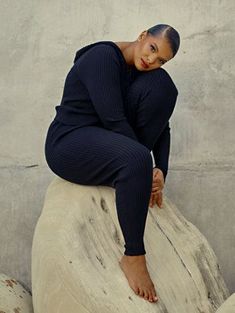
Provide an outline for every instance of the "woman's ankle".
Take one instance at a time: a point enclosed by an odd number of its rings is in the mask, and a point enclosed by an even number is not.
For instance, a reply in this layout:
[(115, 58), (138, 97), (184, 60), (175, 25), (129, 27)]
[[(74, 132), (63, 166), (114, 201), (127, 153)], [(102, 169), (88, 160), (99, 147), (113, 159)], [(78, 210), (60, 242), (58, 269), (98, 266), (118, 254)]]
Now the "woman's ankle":
[(142, 261), (140, 260), (145, 261), (145, 254), (143, 255), (134, 255), (134, 256), (132, 255), (128, 256), (130, 255), (126, 255), (124, 254), (123, 256), (125, 259), (126, 260), (129, 262)]

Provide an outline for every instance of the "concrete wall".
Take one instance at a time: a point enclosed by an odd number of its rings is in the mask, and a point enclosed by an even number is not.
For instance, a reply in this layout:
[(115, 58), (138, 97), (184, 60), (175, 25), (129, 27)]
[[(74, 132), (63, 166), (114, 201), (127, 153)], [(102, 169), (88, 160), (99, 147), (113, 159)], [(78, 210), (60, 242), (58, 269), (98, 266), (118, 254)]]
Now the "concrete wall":
[(60, 102), (65, 77), (72, 64), (76, 50), (84, 45), (99, 40), (134, 41), (141, 31), (159, 23), (169, 23), (181, 33), (181, 47), (176, 57), (163, 67), (171, 74), (179, 90), (177, 105), (171, 120), (171, 145), (170, 164), (165, 193), (178, 207), (188, 220), (196, 225), (207, 238), (217, 255), (226, 281), (231, 291), (235, 292), (235, 274), (234, 270), (235, 256), (235, 193), (234, 132), (235, 128), (234, 83), (235, 22), (234, 18), (235, 2), (231, 0), (186, 0), (104, 1), (28, 0), (14, 1), (2, 1), (0, 3), (0, 39), (1, 95), (0, 134), (1, 138), (0, 167), (1, 190), (0, 195), (0, 272), (12, 275), (30, 287), (31, 247), (34, 229), (42, 207), (47, 187), (54, 175), (48, 168), (44, 158), (44, 142), (48, 126), (55, 114), (54, 107)]

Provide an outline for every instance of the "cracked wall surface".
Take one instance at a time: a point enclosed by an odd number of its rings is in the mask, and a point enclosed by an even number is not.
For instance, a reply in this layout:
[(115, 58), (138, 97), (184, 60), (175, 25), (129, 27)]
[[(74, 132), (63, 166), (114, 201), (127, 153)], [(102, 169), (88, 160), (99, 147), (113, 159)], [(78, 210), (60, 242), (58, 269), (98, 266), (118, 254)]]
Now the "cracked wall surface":
[(98, 40), (133, 41), (141, 31), (159, 23), (172, 24), (181, 34), (181, 47), (175, 58), (164, 66), (174, 80), (179, 92), (176, 107), (171, 119), (171, 150), (169, 162), (169, 171), (164, 192), (174, 202), (187, 219), (194, 223), (207, 238), (217, 255), (222, 272), (231, 292), (235, 290), (235, 274), (233, 269), (235, 260), (235, 212), (234, 208), (235, 198), (235, 149), (234, 140), (235, 130), (234, 81), (235, 29), (234, 24), (235, 2), (231, 0), (177, 1), (164, 0), (128, 1), (73, 1), (58, 0), (33, 2), (28, 0), (19, 1), (0, 1), (0, 24), (1, 28), (0, 63), (1, 68), (0, 131), (1, 140), (0, 167), (1, 186), (0, 191), (0, 264), (1, 272), (14, 276), (30, 287), (31, 281), (30, 276), (31, 248), (33, 232), (42, 207), (47, 187), (54, 175), (47, 166), (44, 156), (44, 142), (47, 129), (55, 114), (55, 106), (60, 103), (65, 78), (72, 65), (75, 52), (84, 45)]

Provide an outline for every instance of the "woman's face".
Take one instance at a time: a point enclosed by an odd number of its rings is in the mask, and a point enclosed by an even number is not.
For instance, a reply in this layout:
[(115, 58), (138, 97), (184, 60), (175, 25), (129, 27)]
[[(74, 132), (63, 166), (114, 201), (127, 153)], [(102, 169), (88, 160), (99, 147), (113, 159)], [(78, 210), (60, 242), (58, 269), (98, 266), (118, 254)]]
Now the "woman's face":
[(139, 36), (137, 40), (137, 44), (134, 51), (134, 63), (136, 68), (141, 71), (149, 71), (161, 67), (165, 63), (171, 59), (173, 55), (170, 45), (166, 39), (161, 35), (156, 36), (148, 35), (147, 37), (147, 31), (143, 31)]

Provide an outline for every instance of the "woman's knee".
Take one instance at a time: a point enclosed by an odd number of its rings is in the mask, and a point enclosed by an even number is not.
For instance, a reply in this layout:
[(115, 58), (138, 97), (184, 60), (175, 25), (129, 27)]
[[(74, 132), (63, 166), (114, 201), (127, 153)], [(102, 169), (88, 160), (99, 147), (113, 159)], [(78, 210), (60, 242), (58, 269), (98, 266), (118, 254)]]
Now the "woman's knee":
[(173, 80), (169, 74), (165, 69), (161, 68), (160, 68), (150, 72), (150, 78), (149, 78), (151, 85), (151, 89), (152, 87), (153, 91), (158, 89), (158, 93), (160, 91), (162, 91), (164, 95), (170, 95), (168, 94), (174, 95), (178, 95), (178, 91), (175, 84)]
[(171, 77), (166, 70), (162, 68), (158, 68), (150, 71), (145, 72), (141, 72), (140, 74), (132, 84), (130, 88), (130, 93), (129, 98), (134, 96), (136, 100), (137, 99), (143, 99), (147, 97), (148, 97), (148, 95), (156, 93), (158, 97), (160, 92), (164, 97), (164, 95), (168, 95), (169, 93), (176, 96), (178, 95), (178, 91)]
[(127, 169), (133, 174), (133, 173), (137, 173), (140, 175), (145, 175), (145, 174), (149, 175), (149, 173), (152, 173), (153, 166), (153, 162), (150, 150), (148, 148), (141, 144), (137, 145), (136, 145), (134, 149), (130, 149), (127, 157), (126, 160)]

